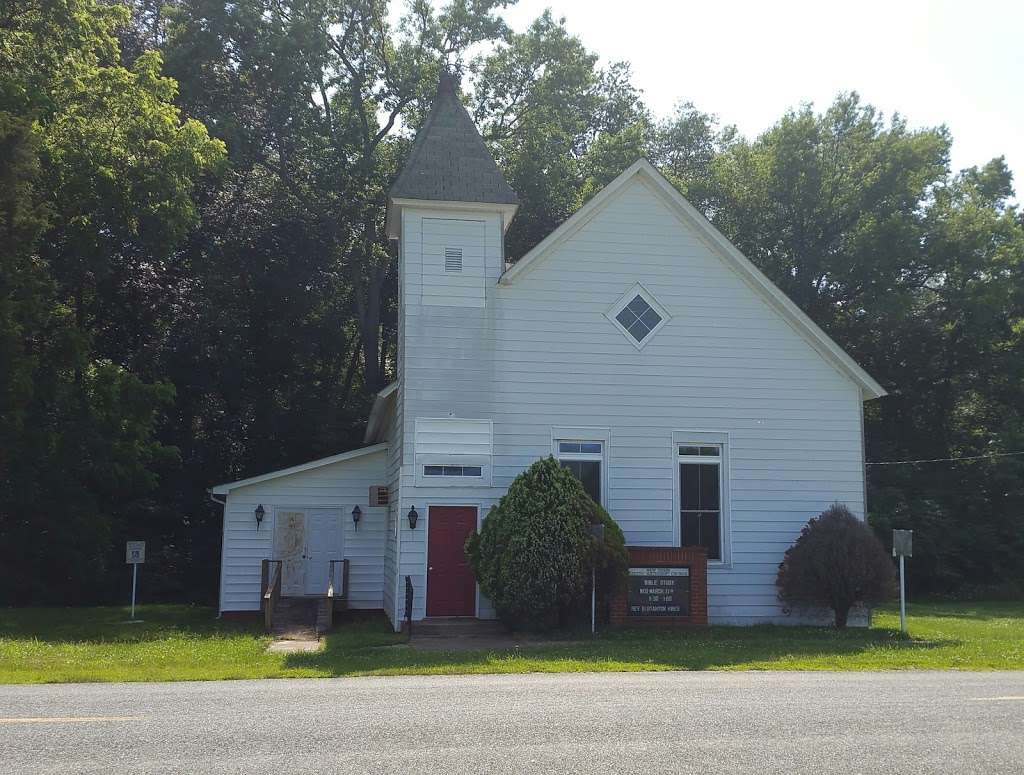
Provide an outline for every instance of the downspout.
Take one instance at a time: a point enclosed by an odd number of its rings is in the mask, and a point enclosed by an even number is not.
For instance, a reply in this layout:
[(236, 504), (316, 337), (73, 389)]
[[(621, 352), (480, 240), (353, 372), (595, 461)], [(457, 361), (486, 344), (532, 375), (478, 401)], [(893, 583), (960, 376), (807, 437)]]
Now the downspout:
[[(864, 394), (859, 392), (858, 401), (860, 424), (860, 445), (862, 477), (862, 497), (863, 519), (864, 524), (868, 526), (868, 472), (866, 456), (866, 432), (864, 408)], [(873, 610), (869, 608), (867, 612), (867, 627), (870, 628), (873, 620)]]
[[(218, 500), (217, 496), (213, 491), (208, 489), (207, 491), (212, 501), (222, 506), (222, 508), (226, 506), (226, 495), (224, 501)], [(220, 597), (222, 592), (220, 582), (218, 585), (218, 593), (219, 597), (218, 602), (218, 612), (215, 618), (218, 620), (222, 619), (221, 602)], [(223, 576), (224, 549), (222, 545), (221, 560), (221, 567), (220, 571), (221, 579)], [(223, 521), (225, 517), (222, 511), (222, 541), (224, 540)]]

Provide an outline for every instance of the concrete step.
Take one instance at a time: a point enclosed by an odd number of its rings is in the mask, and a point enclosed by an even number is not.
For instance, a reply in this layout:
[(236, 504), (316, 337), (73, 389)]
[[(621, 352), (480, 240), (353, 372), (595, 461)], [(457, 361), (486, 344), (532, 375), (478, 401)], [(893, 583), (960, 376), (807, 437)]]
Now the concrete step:
[(318, 635), (322, 635), (329, 631), (331, 627), (329, 622), (333, 622), (332, 609), (335, 603), (333, 599), (327, 598), (322, 598), (317, 601), (317, 606), (315, 616), (315, 630)]
[(442, 638), (449, 639), (472, 638), (492, 638), (504, 635), (507, 631), (503, 624), (497, 620), (485, 620), (473, 618), (454, 618), (431, 617), (412, 623), (413, 638)]
[(319, 640), (317, 632), (312, 627), (300, 626), (284, 626), (280, 627), (275, 627), (271, 633), (276, 640), (291, 641), (315, 641)]
[(315, 598), (280, 598), (275, 606), (271, 631), (276, 638), (291, 640), (317, 640), (316, 625), (319, 601)]

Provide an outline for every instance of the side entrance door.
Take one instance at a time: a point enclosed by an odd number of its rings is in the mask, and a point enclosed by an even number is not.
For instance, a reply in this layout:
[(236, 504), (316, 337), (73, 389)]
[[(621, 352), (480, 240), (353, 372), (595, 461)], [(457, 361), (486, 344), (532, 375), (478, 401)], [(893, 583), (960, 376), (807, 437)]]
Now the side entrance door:
[(275, 517), (274, 558), (282, 561), (281, 569), (282, 575), (281, 596), (299, 596), (304, 594), (306, 562), (305, 557), (306, 529), (306, 512), (299, 510), (277, 509)]
[[(344, 556), (341, 511), (337, 509), (309, 509), (308, 514), (308, 533), (306, 543), (306, 567), (305, 572), (306, 586), (305, 593), (312, 595), (325, 595), (331, 560), (341, 560)], [(335, 578), (336, 589), (340, 594), (340, 578)]]
[(465, 541), (476, 526), (478, 508), (463, 506), (430, 506), (429, 510), (428, 527), (426, 612), (428, 616), (475, 616), (476, 582), (464, 550)]

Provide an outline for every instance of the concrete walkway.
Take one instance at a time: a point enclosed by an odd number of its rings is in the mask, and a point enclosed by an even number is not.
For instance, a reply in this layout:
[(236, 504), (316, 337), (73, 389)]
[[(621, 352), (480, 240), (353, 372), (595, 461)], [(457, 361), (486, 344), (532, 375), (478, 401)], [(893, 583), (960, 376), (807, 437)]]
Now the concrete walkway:
[(428, 619), (412, 623), (412, 636), (408, 644), (415, 650), (441, 652), (490, 651), (511, 651), (531, 647), (569, 645), (578, 642), (569, 640), (555, 641), (522, 633), (511, 633), (499, 621), (472, 619)]
[(323, 642), (316, 639), (276, 639), (269, 644), (266, 650), (270, 653), (298, 653), (319, 651), (323, 646)]

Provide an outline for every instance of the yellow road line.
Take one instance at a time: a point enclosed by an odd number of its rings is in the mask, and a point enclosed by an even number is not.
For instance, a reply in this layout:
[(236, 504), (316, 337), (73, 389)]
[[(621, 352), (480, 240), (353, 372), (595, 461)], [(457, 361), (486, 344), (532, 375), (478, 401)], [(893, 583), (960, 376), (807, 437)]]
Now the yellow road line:
[(18, 717), (0, 718), (0, 724), (21, 724), (44, 723), (70, 723), (79, 722), (102, 721), (106, 722), (113, 721), (122, 721), (139, 720), (140, 717), (93, 716), (95, 717)]

